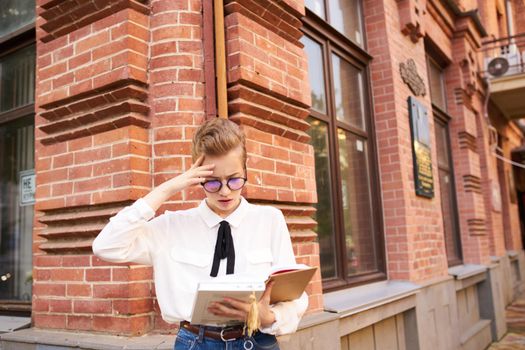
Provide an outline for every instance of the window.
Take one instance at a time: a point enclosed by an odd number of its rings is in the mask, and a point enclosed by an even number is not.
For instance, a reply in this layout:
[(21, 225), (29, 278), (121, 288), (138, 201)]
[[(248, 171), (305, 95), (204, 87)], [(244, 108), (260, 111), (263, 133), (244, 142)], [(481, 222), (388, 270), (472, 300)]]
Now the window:
[(2, 163), (0, 170), (0, 308), (2, 314), (17, 315), (28, 315), (31, 309), (32, 277), (33, 216), (34, 212), (33, 200), (35, 180), (34, 173), (34, 133), (35, 47), (35, 0), (4, 0), (0, 10), (0, 76), (0, 156)]
[(438, 169), (440, 188), (441, 202), (447, 259), (449, 266), (457, 265), (462, 263), (461, 245), (460, 240), (455, 187), (450, 148), (448, 118), (435, 110), (434, 113), (437, 155), (438, 159)]
[(3, 23), (0, 27), (0, 38), (9, 36), (28, 26), (33, 24), (35, 20), (35, 0), (2, 0), (2, 6), (0, 6), (0, 23)]
[(362, 23), (361, 1), (357, 0), (305, 0), (305, 6), (316, 15), (331, 25), (335, 29), (361, 47), (364, 45)]
[[(302, 41), (308, 60), (312, 102), (311, 114), (308, 120), (311, 126), (309, 132), (314, 151), (318, 201), (315, 217), (320, 250), (321, 269), (324, 289), (330, 290), (386, 278), (380, 211), (373, 208), (380, 208), (375, 150), (369, 107), (367, 67), (369, 56), (355, 45), (356, 37), (346, 32), (343, 28), (361, 28), (360, 1), (322, 1), (305, 1), (308, 9)], [(337, 17), (334, 13), (340, 11), (349, 11), (352, 15)]]
[(443, 73), (442, 68), (431, 57), (427, 56), (427, 63), (429, 79), (430, 90), (431, 100), (434, 105), (438, 107), (443, 111), (447, 110), (446, 102), (445, 87)]
[[(444, 74), (442, 67), (437, 60), (427, 55), (428, 76), (430, 88), (430, 93), (433, 109), (437, 159), (440, 188), (441, 204), (447, 258), (449, 266), (457, 265), (462, 263), (462, 257), (458, 214), (452, 156), (451, 152), (449, 130), (449, 122), (450, 118), (446, 114), (446, 95)], [(472, 179), (473, 186), (476, 186), (476, 179)]]

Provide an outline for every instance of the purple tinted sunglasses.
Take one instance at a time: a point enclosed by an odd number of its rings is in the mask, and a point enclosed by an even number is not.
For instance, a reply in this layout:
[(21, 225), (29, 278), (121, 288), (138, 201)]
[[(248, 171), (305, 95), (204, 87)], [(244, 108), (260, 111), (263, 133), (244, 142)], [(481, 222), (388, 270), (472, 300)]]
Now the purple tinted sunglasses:
[[(226, 186), (232, 191), (240, 190), (246, 183), (247, 179), (242, 177), (235, 177), (229, 178), (226, 182)], [(206, 191), (210, 193), (215, 193), (220, 191), (223, 185), (223, 182), (219, 180), (211, 180), (200, 183)]]

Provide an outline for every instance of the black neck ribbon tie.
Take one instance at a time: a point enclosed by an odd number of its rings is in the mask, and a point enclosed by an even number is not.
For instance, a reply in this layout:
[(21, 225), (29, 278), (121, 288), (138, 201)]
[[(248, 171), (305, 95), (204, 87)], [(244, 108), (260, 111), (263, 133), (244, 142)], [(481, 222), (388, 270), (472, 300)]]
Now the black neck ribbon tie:
[(218, 273), (221, 259), (227, 258), (227, 268), (226, 274), (234, 274), (235, 256), (234, 245), (230, 226), (227, 221), (221, 221), (219, 226), (212, 267), (210, 275), (212, 277), (216, 277)]

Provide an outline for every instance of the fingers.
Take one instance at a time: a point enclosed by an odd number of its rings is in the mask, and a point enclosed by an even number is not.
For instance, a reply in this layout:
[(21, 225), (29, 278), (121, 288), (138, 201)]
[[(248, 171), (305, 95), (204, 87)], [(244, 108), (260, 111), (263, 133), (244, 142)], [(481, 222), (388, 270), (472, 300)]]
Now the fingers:
[(204, 154), (200, 156), (195, 162), (192, 166), (191, 168), (195, 168), (199, 167), (203, 162), (204, 160)]
[(194, 173), (195, 177), (196, 176), (204, 177), (209, 176), (213, 174), (213, 171), (211, 170), (202, 170), (196, 169)]
[(234, 308), (238, 310), (241, 310), (247, 313), (249, 311), (250, 307), (251, 306), (247, 303), (243, 301), (237, 299), (229, 298), (225, 298), (225, 302), (232, 306)]
[(210, 307), (208, 307), (208, 311), (214, 314), (214, 315), (228, 317), (243, 320), (246, 318), (246, 312), (245, 311), (230, 307), (222, 303), (218, 302), (210, 303)]
[(270, 303), (270, 300), (272, 289), (275, 283), (275, 281), (270, 281), (266, 286), (266, 288), (263, 294), (260, 299), (261, 302), (264, 302), (268, 304)]

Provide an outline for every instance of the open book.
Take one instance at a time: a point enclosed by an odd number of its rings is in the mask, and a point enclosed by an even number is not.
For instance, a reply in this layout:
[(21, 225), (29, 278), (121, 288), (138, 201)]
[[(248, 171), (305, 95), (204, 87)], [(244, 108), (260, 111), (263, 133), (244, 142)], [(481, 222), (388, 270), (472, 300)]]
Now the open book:
[(284, 266), (277, 266), (272, 268), (269, 273), (263, 276), (253, 276), (241, 274), (221, 276), (211, 280), (199, 283), (197, 292), (195, 296), (191, 318), (191, 323), (197, 324), (218, 325), (224, 325), (238, 323), (240, 321), (214, 315), (208, 312), (208, 305), (213, 302), (222, 302), (227, 297), (247, 301), (248, 303), (250, 295), (254, 292), (258, 301), (264, 291), (267, 283), (272, 280), (275, 281), (271, 294), (270, 303), (274, 304), (278, 302), (294, 300), (300, 297), (315, 272), (317, 268), (308, 266), (303, 264), (295, 264)]

